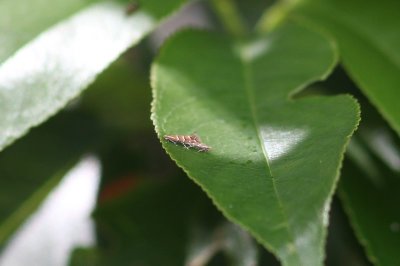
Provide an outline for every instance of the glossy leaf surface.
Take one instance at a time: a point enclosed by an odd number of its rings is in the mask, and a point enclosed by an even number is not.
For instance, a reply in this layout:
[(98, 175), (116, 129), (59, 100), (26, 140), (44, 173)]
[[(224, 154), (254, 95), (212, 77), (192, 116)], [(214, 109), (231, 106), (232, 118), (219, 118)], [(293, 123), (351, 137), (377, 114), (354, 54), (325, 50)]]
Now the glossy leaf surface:
[(300, 5), (298, 12), (302, 17), (312, 21), (316, 25), (334, 36), (340, 48), (340, 55), (346, 70), (364, 93), (396, 131), (400, 135), (400, 106), (398, 102), (400, 95), (400, 21), (397, 16), (400, 9), (400, 2), (391, 0), (376, 1), (348, 0), (324, 0), (322, 1), (304, 1), (304, 5)]
[[(289, 24), (263, 38), (239, 44), (212, 34), (197, 32), (185, 32), (172, 39), (164, 48), (153, 66), (152, 79), (154, 91), (153, 120), (164, 147), (171, 156), (207, 193), (226, 216), (248, 230), (265, 246), (275, 253), (285, 265), (323, 265), (323, 250), (330, 199), (334, 189), (345, 144), (358, 122), (358, 106), (352, 98), (344, 96), (292, 99), (293, 94), (311, 82), (324, 78), (335, 64), (335, 50), (327, 39), (301, 26)], [(163, 135), (189, 135), (195, 132), (211, 150), (207, 152), (201, 152), (163, 141)]]
[(42, 0), (22, 0), (18, 1), (10, 0), (4, 0), (0, 2), (0, 38), (1, 42), (0, 51), (0, 64), (2, 63), (24, 45), (30, 41), (43, 31), (53, 25), (92, 3), (96, 2), (96, 0), (69, 0), (71, 1), (57, 0), (50, 1)]
[[(0, 150), (25, 133), (29, 128), (42, 122), (61, 108), (70, 100), (75, 97), (92, 82), (96, 76), (100, 73), (124, 51), (139, 40), (153, 29), (159, 17), (167, 14), (179, 6), (184, 0), (172, 0), (156, 7), (152, 1), (143, 2), (143, 8), (130, 15), (126, 15), (126, 5), (115, 2), (103, 2), (92, 5), (71, 17), (50, 28), (22, 47), (0, 65), (0, 126), (2, 130), (0, 134)], [(7, 40), (12, 39), (12, 34), (4, 34), (1, 38)], [(13, 46), (5, 52), (6, 56), (15, 47)], [(5, 19), (3, 27), (10, 23)], [(153, 14), (151, 8), (155, 9)], [(33, 32), (38, 32), (36, 28)]]

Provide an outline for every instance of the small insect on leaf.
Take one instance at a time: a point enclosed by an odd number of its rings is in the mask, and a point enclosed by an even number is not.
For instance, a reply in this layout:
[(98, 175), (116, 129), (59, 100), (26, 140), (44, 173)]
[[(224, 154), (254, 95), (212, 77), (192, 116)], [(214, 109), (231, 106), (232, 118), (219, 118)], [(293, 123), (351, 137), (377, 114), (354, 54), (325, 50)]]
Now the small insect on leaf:
[(140, 6), (138, 2), (134, 1), (136, 2), (133, 2), (129, 3), (127, 7), (126, 8), (126, 15), (130, 15), (132, 14), (139, 9)]
[(177, 145), (181, 145), (188, 149), (191, 148), (199, 151), (200, 152), (206, 152), (208, 151), (212, 148), (208, 146), (201, 142), (200, 138), (197, 135), (193, 134), (191, 135), (165, 135), (164, 138), (167, 141)]

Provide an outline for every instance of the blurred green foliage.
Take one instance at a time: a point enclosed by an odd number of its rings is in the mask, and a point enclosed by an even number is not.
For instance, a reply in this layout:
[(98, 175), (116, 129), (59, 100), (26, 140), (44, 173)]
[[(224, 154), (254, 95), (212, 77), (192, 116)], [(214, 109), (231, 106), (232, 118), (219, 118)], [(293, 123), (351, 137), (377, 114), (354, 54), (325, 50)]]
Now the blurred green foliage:
[[(93, 154), (100, 159), (102, 170), (97, 206), (93, 211), (96, 245), (89, 248), (77, 246), (69, 257), (69, 265), (124, 265), (249, 266), (280, 265), (274, 254), (268, 251), (247, 232), (229, 222), (200, 188), (188, 178), (163, 149), (151, 122), (151, 81), (156, 84), (158, 76), (150, 76), (150, 66), (157, 56), (166, 54), (166, 48), (156, 51), (148, 38), (132, 49), (124, 50), (140, 41), (124, 39), (123, 46), (114, 45), (126, 35), (133, 36), (133, 30), (140, 32), (140, 38), (151, 31), (155, 24), (179, 10), (186, 1), (180, 0), (101, 1), (89, 0), (46, 0), (22, 1), (4, 0), (0, 2), (0, 145), (21, 138), (0, 153), (0, 261), (13, 236), (35, 212), (68, 171), (85, 155)], [(325, 265), (400, 265), (397, 252), (400, 243), (399, 180), (400, 159), (398, 87), (400, 74), (398, 2), (390, 0), (376, 1), (347, 0), (255, 1), (214, 0), (230, 5), (241, 18), (223, 17), (208, 0), (192, 3), (203, 16), (223, 41), (205, 43), (188, 41), (173, 51), (172, 61), (163, 62), (160, 67), (172, 70), (164, 78), (166, 91), (172, 93), (175, 85), (182, 82), (182, 91), (170, 99), (170, 110), (180, 106), (187, 96), (184, 92), (191, 89), (190, 75), (181, 73), (192, 72), (205, 82), (195, 99), (204, 98), (206, 89), (211, 87), (208, 98), (198, 106), (192, 105), (188, 123), (178, 116), (170, 133), (182, 128), (193, 134), (185, 123), (199, 124), (199, 110), (205, 107), (211, 116), (203, 116), (205, 124), (221, 111), (221, 105), (206, 105), (216, 102), (212, 92), (230, 84), (220, 101), (231, 99), (242, 73), (232, 71), (234, 65), (229, 54), (247, 41), (259, 38), (272, 38), (264, 50), (270, 53), (278, 31), (287, 39), (278, 47), (286, 52), (253, 67), (259, 78), (252, 81), (260, 90), (273, 84), (291, 84), (307, 71), (323, 65), (323, 57), (317, 55), (325, 49), (306, 34), (281, 29), (286, 22), (298, 23), (328, 41), (338, 55), (339, 64), (326, 80), (311, 84), (287, 103), (291, 106), (300, 102), (319, 103), (341, 93), (352, 94), (361, 105), (362, 121), (348, 149), (341, 172), (337, 195), (331, 205), (327, 235), (323, 234), (320, 246), (305, 246), (317, 250)], [(74, 40), (77, 48), (89, 45), (72, 34), (90, 24), (91, 19), (81, 20), (70, 34), (62, 34), (57, 45), (36, 48), (31, 58), (16, 59), (38, 39), (48, 37), (50, 30), (69, 23), (75, 15), (89, 14), (87, 18), (98, 19), (91, 12), (105, 6), (110, 17), (91, 30), (113, 25), (105, 40), (110, 41), (111, 47), (95, 38), (86, 51), (98, 51), (95, 57), (69, 72), (60, 71), (50, 56), (44, 60), (41, 69), (29, 68), (26, 62), (41, 63), (40, 53), (64, 51), (60, 66), (76, 60), (66, 47)], [(242, 189), (249, 181), (230, 183), (209, 173), (221, 172), (227, 169), (222, 163), (212, 168), (212, 162), (202, 165), (193, 158), (204, 155), (169, 143), (167, 148), (182, 156), (177, 161), (193, 163), (185, 169), (193, 177), (195, 168), (210, 182), (210, 190), (216, 188), (216, 180), (228, 183), (215, 195), (221, 198), (231, 195), (233, 188)], [(313, 110), (315, 116), (329, 113), (315, 127), (325, 131), (334, 121), (344, 122), (346, 117), (338, 104), (331, 107), (333, 115), (325, 108)], [(282, 126), (294, 120), (280, 117), (285, 111), (282, 106), (275, 108), (277, 93), (256, 98), (260, 105), (268, 101), (266, 117), (274, 113), (275, 122)], [(293, 160), (287, 160), (278, 167), (289, 173), (296, 158), (305, 158), (302, 152), (312, 145), (318, 146), (336, 134), (333, 128), (317, 136), (294, 155)], [(296, 178), (291, 189), (282, 190), (291, 199), (299, 198), (299, 188), (306, 194), (313, 192)], [(229, 20), (241, 22), (246, 33), (238, 39), (229, 35)], [(296, 210), (300, 215), (314, 211), (310, 204), (295, 202)], [(240, 149), (237, 161), (247, 171), (248, 161), (246, 149)], [(326, 187), (328, 195), (334, 184), (309, 177), (317, 183), (311, 188)], [(222, 136), (237, 136), (238, 132), (216, 126), (216, 132)], [(243, 100), (231, 105), (237, 117), (243, 114)], [(109, 52), (113, 54), (100, 69), (94, 62)], [(148, 29), (134, 19), (142, 15), (153, 23)], [(125, 14), (129, 3), (139, 3), (139, 9), (131, 14)], [(90, 79), (79, 78), (91, 65), (94, 70)], [(266, 209), (264, 203), (251, 210), (257, 216)], [(70, 88), (78, 89), (74, 99), (61, 97), (71, 92)], [(322, 158), (331, 151), (327, 148), (314, 158)], [(32, 110), (42, 110), (45, 115), (39, 119)], [(247, 207), (246, 197), (237, 197), (237, 201)], [(277, 73), (278, 78), (264, 82), (271, 73)], [(25, 130), (40, 123), (46, 121), (25, 135)], [(173, 62), (182, 59), (181, 72)], [(296, 53), (298, 47), (307, 49), (298, 57)], [(207, 59), (204, 55), (208, 50), (216, 55)], [(276, 212), (266, 212), (268, 218), (276, 218)], [(290, 221), (296, 227), (301, 220), (294, 219)], [(279, 237), (283, 246), (291, 242)], [(39, 238), (37, 244), (51, 245)], [(253, 32), (256, 26), (266, 32)], [(334, 161), (332, 169), (336, 171), (338, 162)], [(22, 250), (20, 256), (32, 256)], [(7, 66), (11, 62), (15, 67), (11, 70)], [(46, 75), (34, 76), (44, 70)], [(64, 110), (52, 115), (64, 105)], [(290, 116), (302, 116), (304, 111)], [(218, 141), (212, 146), (218, 150)], [(218, 72), (219, 78), (211, 79)], [(259, 195), (253, 189), (251, 195)], [(301, 56), (308, 59), (297, 61)], [(231, 142), (231, 147), (240, 147)], [(186, 22), (181, 18), (183, 28)]]

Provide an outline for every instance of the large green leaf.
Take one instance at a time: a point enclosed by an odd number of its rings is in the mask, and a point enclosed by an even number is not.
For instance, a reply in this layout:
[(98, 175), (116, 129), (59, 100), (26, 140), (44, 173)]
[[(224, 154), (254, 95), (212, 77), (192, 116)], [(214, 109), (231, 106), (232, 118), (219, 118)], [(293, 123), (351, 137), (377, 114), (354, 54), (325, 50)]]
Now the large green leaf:
[[(90, 6), (73, 16), (50, 28), (28, 43), (7, 59), (0, 66), (0, 134), (0, 150), (25, 133), (29, 128), (42, 122), (61, 108), (70, 100), (75, 97), (94, 80), (97, 75), (101, 72), (124, 51), (139, 40), (153, 29), (158, 19), (178, 7), (185, 0), (171, 0), (155, 6), (152, 0), (143, 1), (143, 8), (130, 15), (126, 15), (126, 5), (114, 2), (102, 2)], [(15, 33), (6, 31), (0, 37), (6, 43), (10, 42), (2, 53), (2, 57), (7, 56), (20, 44), (43, 28), (43, 20), (38, 20), (36, 27), (28, 28), (29, 34), (18, 41), (18, 32), (24, 30), (24, 25), (19, 26), (21, 29)], [(17, 20), (21, 19), (21, 12), (16, 12), (15, 16), (0, 21), (2, 27), (7, 27), (12, 19)], [(32, 4), (15, 1), (15, 7), (22, 5), (26, 8)], [(13, 5), (7, 1), (7, 5), (12, 9)], [(44, 10), (44, 16), (52, 10)], [(58, 9), (64, 8), (56, 5)]]
[(17, 1), (11, 0), (2, 0), (0, 3), (0, 38), (1, 42), (0, 51), (0, 64), (37, 35), (52, 25), (94, 2), (97, 0), (68, 0), (70, 1), (58, 0), (49, 1), (43, 0), (21, 0)]
[(162, 51), (152, 70), (152, 77), (154, 92), (153, 119), (158, 135), (162, 139), (164, 135), (197, 133), (205, 144), (213, 148), (208, 152), (201, 152), (163, 141), (163, 146), (172, 157), (208, 194), (227, 217), (246, 228), (265, 246), (275, 253), (285, 265), (321, 265), (324, 257), (323, 250), (330, 200), (337, 180), (344, 147), (358, 122), (358, 106), (350, 96), (312, 97), (294, 100), (292, 95), (311, 82), (325, 77), (335, 64), (334, 48), (324, 37), (298, 25), (291, 24), (280, 28), (266, 37), (239, 44), (213, 34), (189, 31), (178, 35), (170, 41)]
[(380, 1), (350, 0), (319, 0), (317, 1), (304, 1), (305, 5), (300, 5), (298, 12), (304, 17), (326, 30), (334, 36), (339, 46), (342, 60), (347, 71), (369, 99), (378, 109), (396, 131), (400, 135), (400, 106), (397, 102), (400, 96), (400, 21), (397, 16), (400, 9), (400, 1), (386, 0)]

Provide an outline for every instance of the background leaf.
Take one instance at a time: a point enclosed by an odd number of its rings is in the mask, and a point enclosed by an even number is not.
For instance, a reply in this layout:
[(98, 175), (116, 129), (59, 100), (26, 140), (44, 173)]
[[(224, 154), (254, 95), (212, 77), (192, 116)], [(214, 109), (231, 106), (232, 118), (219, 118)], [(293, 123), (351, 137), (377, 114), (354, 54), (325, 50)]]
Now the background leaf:
[(343, 209), (338, 199), (334, 196), (330, 213), (330, 217), (326, 250), (326, 258), (323, 264), (327, 266), (347, 265), (372, 266), (372, 265), (368, 260), (364, 252), (363, 248), (359, 243), (355, 235), (353, 230), (348, 221), (348, 218)]
[(312, 22), (327, 31), (334, 36), (339, 46), (341, 59), (347, 71), (363, 92), (375, 106), (395, 130), (400, 134), (400, 106), (397, 102), (400, 96), (400, 49), (400, 22), (397, 12), (400, 8), (400, 2), (389, 0), (377, 1), (347, 0), (325, 0), (321, 1), (302, 1), (306, 4), (299, 6), (295, 13)]
[[(146, 175), (159, 170), (165, 166), (164, 160), (160, 160), (160, 156), (167, 157), (160, 151), (159, 144), (153, 133), (153, 128), (149, 119), (150, 113), (149, 109), (151, 94), (150, 86), (143, 81), (148, 74), (138, 67), (141, 58), (128, 63), (126, 55), (111, 65), (107, 70), (103, 72), (89, 88), (81, 99), (70, 104), (66, 109), (35, 129), (16, 143), (0, 154), (0, 247), (4, 244), (5, 240), (34, 212), (52, 189), (58, 184), (65, 172), (85, 154), (111, 152), (109, 158), (103, 163), (107, 166), (118, 161), (118, 171), (123, 171), (134, 168), (141, 173), (146, 166)], [(120, 145), (125, 148), (123, 155), (118, 149)], [(135, 150), (133, 155), (129, 152), (133, 145)], [(140, 144), (135, 140), (140, 139)], [(124, 100), (123, 104), (120, 99)]]
[(0, 243), (0, 247), (3, 245), (5, 240), (10, 236), (39, 205), (51, 190), (56, 186), (63, 176), (80, 158), (84, 154), (90, 149), (98, 138), (98, 126), (87, 116), (80, 114), (78, 118), (71, 113), (61, 113), (61, 114), (35, 130), (19, 142), (0, 154)]
[(50, 26), (69, 16), (92, 3), (96, 2), (96, 0), (72, 0), (68, 1), (60, 0), (47, 1), (43, 0), (34, 0), (30, 1), (24, 0), (17, 1), (11, 0), (4, 0), (0, 2), (0, 38), (1, 42), (0, 51), (0, 64), (13, 54), (24, 45)]
[[(97, 253), (89, 252), (89, 254), (97, 254), (100, 265), (200, 265), (189, 263), (190, 243), (196, 241), (196, 236), (204, 236), (217, 230), (222, 218), (215, 209), (196, 186), (179, 176), (178, 178), (159, 180), (136, 177), (130, 192), (111, 199), (101, 200), (100, 205), (94, 215), (97, 223), (100, 241)], [(241, 240), (233, 240), (233, 244), (240, 245)], [(104, 198), (105, 189), (100, 195), (100, 199)], [(200, 235), (193, 231), (205, 233)], [(209, 259), (216, 254), (212, 252)], [(200, 250), (192, 250), (196, 254)], [(219, 265), (229, 265), (222, 262)]]
[(96, 157), (85, 156), (79, 163), (69, 170), (57, 187), (51, 191), (49, 195), (32, 216), (30, 216), (13, 236), (2, 251), (0, 255), (0, 265), (27, 265), (33, 262), (38, 265), (46, 266), (59, 265), (66, 265), (71, 250), (77, 246), (92, 246), (94, 243), (94, 226), (90, 216), (95, 204), (98, 186), (100, 179), (100, 165)]
[[(151, 102), (151, 89), (148, 80), (149, 72), (139, 68), (138, 63), (141, 63), (141, 58), (137, 56), (131, 60), (137, 63), (129, 62), (127, 55), (112, 64), (108, 69), (98, 76), (96, 80), (85, 92), (79, 102), (80, 108), (98, 118), (107, 129), (115, 131), (120, 130), (125, 132), (130, 135), (145, 132), (150, 135), (153, 127), (149, 119), (150, 113), (149, 106)], [(136, 55), (136, 50), (134, 49), (128, 53)]]
[(369, 259), (376, 265), (398, 265), (400, 260), (397, 254), (400, 243), (400, 212), (398, 207), (400, 182), (400, 144), (396, 135), (383, 121), (381, 117), (373, 110), (371, 106), (366, 104), (363, 115), (363, 123), (358, 133), (352, 140), (348, 150), (348, 159), (344, 162), (343, 177), (339, 185), (339, 195), (360, 243), (364, 246)]
[(198, 134), (204, 143), (212, 147), (211, 151), (202, 153), (163, 141), (164, 147), (173, 158), (208, 194), (227, 217), (246, 228), (265, 246), (274, 252), (282, 261), (284, 265), (322, 265), (323, 249), (330, 200), (338, 174), (338, 170), (345, 144), (358, 122), (358, 106), (349, 96), (315, 97), (293, 100), (291, 96), (309, 83), (326, 76), (335, 63), (334, 49), (325, 38), (300, 26), (292, 24), (283, 27), (266, 37), (235, 45), (229, 40), (205, 33), (187, 32), (174, 38), (164, 48), (153, 68), (152, 77), (154, 92), (153, 118), (159, 138), (169, 134)]
[(226, 261), (227, 265), (236, 266), (254, 266), (258, 265), (258, 250), (257, 246), (252, 238), (238, 226), (231, 223), (225, 222), (218, 224), (213, 228), (209, 226), (207, 227), (197, 221), (192, 227), (192, 231), (188, 248), (186, 263), (185, 265), (189, 266), (208, 265), (216, 259), (220, 253), (224, 255), (227, 259)]
[(399, 181), (399, 176), (387, 169), (378, 162), (373, 160), (374, 165), (369, 166), (375, 167), (379, 170), (377, 178), (381, 185), (374, 183), (370, 176), (371, 173), (366, 173), (365, 168), (361, 168), (349, 160), (346, 160), (343, 175), (339, 188), (339, 194), (354, 229), (360, 242), (365, 248), (369, 259), (376, 265), (398, 265), (400, 261), (397, 255), (400, 242), (400, 213), (397, 206), (400, 199), (398, 195)]
[[(143, 4), (143, 11), (137, 11), (131, 15), (126, 14), (125, 5), (114, 2), (104, 2), (92, 5), (70, 18), (52, 27), (27, 44), (0, 65), (0, 126), (2, 130), (0, 134), (0, 150), (25, 133), (29, 128), (42, 122), (61, 108), (70, 100), (75, 97), (94, 80), (97, 75), (101, 72), (124, 51), (129, 47), (137, 42), (154, 28), (157, 18), (177, 8), (185, 0), (172, 0), (156, 7), (154, 18), (149, 7), (155, 7), (151, 0)], [(6, 34), (4, 38), (12, 38)], [(6, 20), (5, 25), (10, 24)]]

